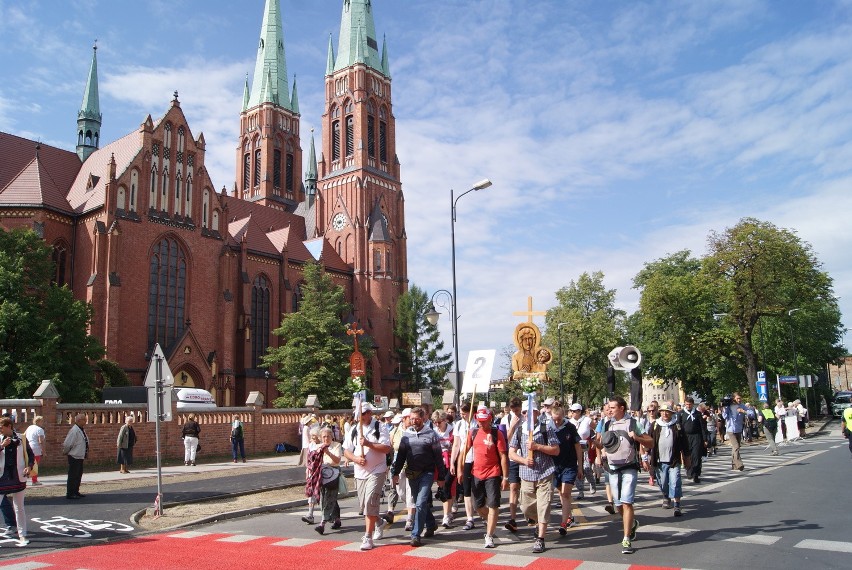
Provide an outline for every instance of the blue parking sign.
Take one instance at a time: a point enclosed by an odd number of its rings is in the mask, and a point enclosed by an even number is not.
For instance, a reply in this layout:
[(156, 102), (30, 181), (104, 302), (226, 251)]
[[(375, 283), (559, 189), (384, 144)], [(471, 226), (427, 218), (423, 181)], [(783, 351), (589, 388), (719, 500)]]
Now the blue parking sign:
[(759, 401), (764, 402), (768, 402), (767, 388), (767, 384), (766, 382), (765, 371), (757, 371), (757, 376), (756, 389)]

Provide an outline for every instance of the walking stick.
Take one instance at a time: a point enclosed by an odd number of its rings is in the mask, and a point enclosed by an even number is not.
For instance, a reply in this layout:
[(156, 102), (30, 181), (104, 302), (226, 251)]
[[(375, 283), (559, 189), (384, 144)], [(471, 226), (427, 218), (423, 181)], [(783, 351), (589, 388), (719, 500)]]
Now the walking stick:
[(470, 408), (466, 426), (467, 434), (464, 444), (460, 444), (460, 453), (457, 459), (457, 481), (461, 481), (463, 485), (464, 473), (465, 457), (470, 447), (472, 447), (472, 431), (470, 427), (473, 414), (473, 404), (475, 397), (475, 389), (471, 396), (471, 406)]

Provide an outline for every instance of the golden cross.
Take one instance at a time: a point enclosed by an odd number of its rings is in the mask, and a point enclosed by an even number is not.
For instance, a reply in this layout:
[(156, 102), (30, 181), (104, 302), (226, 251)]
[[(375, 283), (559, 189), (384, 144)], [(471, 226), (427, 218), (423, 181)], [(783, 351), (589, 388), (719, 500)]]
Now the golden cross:
[(346, 333), (348, 335), (353, 336), (354, 344), (354, 351), (357, 352), (358, 350), (358, 335), (364, 335), (364, 329), (359, 329), (357, 323), (351, 323), (349, 328), (347, 328)]
[(527, 311), (519, 311), (513, 312), (513, 315), (518, 316), (527, 316), (528, 318), (527, 322), (532, 323), (533, 321), (532, 316), (545, 316), (547, 315), (546, 311), (533, 311), (533, 300), (530, 295), (528, 298), (528, 306)]

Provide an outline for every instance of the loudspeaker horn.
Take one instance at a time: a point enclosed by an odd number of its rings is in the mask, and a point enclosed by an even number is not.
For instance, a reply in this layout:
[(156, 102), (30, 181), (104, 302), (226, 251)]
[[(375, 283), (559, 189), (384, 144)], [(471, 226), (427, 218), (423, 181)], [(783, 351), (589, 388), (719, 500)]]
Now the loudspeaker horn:
[(623, 347), (616, 347), (609, 353), (608, 358), (612, 365), (617, 370), (631, 370), (640, 366), (642, 359), (641, 352), (634, 346), (628, 345)]

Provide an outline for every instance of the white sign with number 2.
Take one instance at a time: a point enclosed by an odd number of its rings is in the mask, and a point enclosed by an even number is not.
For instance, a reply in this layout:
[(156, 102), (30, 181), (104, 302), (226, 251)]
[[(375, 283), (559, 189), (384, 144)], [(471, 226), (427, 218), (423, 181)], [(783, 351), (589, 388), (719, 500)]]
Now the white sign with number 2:
[(478, 394), (485, 394), (490, 390), (491, 376), (496, 354), (496, 350), (475, 350), (470, 351), (464, 373), (463, 382), (461, 392), (467, 394), (474, 392)]

